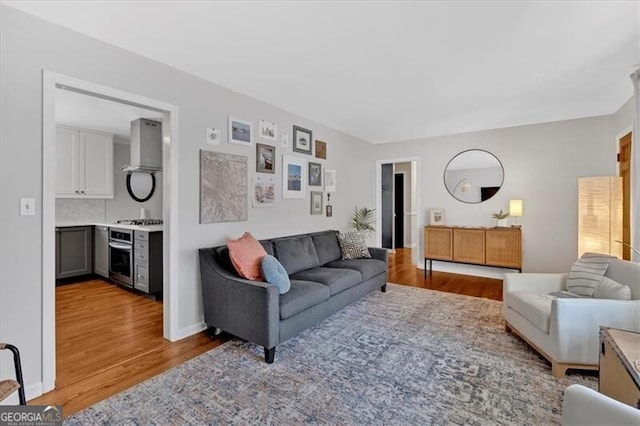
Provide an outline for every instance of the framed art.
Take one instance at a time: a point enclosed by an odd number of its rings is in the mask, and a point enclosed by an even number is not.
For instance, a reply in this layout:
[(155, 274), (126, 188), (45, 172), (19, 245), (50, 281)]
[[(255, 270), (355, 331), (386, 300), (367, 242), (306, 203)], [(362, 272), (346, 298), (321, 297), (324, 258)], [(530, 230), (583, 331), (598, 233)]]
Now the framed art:
[(200, 224), (226, 222), (247, 221), (248, 189), (248, 157), (201, 150), (200, 155)]
[(315, 156), (316, 158), (325, 159), (327, 158), (327, 153), (326, 151), (327, 147), (327, 143), (323, 141), (317, 140), (315, 142)]
[(276, 123), (269, 122), (261, 119), (259, 122), (259, 134), (261, 138), (272, 141), (277, 142), (277, 127)]
[(253, 207), (258, 208), (273, 207), (275, 203), (275, 182), (273, 178), (265, 178), (258, 177), (254, 178), (253, 195)]
[(332, 207), (331, 205), (327, 205), (326, 208), (326, 216), (328, 217), (332, 217)]
[(444, 209), (442, 208), (431, 208), (429, 211), (430, 215), (429, 220), (429, 224), (432, 225), (444, 225), (445, 223), (445, 218)]
[(257, 143), (256, 146), (256, 172), (261, 173), (268, 173), (275, 174), (275, 154), (276, 147), (269, 145)]
[(322, 208), (323, 200), (323, 194), (322, 192), (312, 191), (311, 194), (311, 202), (310, 211), (311, 215), (322, 215), (323, 213), (323, 206)]
[(250, 146), (253, 144), (253, 140), (252, 133), (253, 123), (231, 117), (228, 117), (228, 139), (229, 143), (237, 144), (246, 146)]
[(293, 125), (293, 151), (311, 155), (312, 151), (312, 131), (298, 126)]
[(282, 165), (283, 175), (283, 185), (282, 198), (305, 198), (306, 188), (306, 160), (294, 157), (286, 156), (283, 155)]
[(221, 135), (221, 133), (219, 129), (211, 128), (207, 128), (206, 135), (206, 140), (207, 144), (212, 145), (220, 145)]
[(320, 163), (308, 162), (308, 182), (309, 186), (322, 186), (322, 166)]
[(335, 192), (336, 190), (336, 170), (334, 169), (325, 169), (325, 174), (324, 178), (325, 182), (325, 188), (324, 188), (326, 192)]

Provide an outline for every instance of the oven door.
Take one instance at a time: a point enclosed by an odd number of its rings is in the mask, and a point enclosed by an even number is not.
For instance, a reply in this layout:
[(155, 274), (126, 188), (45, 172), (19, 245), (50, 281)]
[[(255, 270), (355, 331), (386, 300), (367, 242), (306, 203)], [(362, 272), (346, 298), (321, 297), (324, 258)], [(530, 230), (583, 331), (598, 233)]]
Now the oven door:
[(109, 241), (110, 259), (110, 264), (109, 275), (112, 280), (124, 285), (131, 287), (133, 286), (132, 274), (133, 272), (133, 248), (131, 244)]

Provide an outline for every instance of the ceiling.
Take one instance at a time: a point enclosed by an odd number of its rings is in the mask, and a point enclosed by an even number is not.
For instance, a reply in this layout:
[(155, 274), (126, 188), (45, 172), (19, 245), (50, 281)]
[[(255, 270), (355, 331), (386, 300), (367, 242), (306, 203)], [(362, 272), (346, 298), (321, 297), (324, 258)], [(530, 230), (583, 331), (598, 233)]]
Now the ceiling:
[(374, 143), (394, 141), (615, 113), (632, 95), (632, 87), (628, 76), (640, 59), (640, 2), (241, 2), (146, 2), (34, 2), (4, 2), (18, 9), (174, 67)]

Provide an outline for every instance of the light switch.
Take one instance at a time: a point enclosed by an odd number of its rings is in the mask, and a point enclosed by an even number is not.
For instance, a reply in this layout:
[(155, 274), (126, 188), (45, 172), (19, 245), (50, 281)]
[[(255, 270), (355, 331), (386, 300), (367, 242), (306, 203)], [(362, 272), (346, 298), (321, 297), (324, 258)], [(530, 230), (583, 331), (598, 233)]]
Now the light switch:
[(20, 198), (20, 216), (31, 216), (35, 215), (35, 199), (31, 198)]

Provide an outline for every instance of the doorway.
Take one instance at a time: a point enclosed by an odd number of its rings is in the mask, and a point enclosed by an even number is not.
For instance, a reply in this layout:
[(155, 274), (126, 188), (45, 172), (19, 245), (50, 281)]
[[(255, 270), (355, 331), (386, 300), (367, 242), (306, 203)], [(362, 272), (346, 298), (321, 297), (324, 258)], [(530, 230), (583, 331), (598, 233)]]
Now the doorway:
[(173, 160), (177, 157), (177, 107), (163, 102), (51, 72), (44, 70), (43, 75), (43, 170), (42, 227), (43, 231), (42, 266), (42, 362), (43, 394), (55, 389), (56, 369), (56, 325), (55, 278), (56, 274), (55, 261), (55, 229), (56, 207), (55, 191), (56, 171), (56, 91), (61, 89), (127, 105), (157, 111), (162, 117), (162, 142), (163, 172), (166, 177), (162, 184), (162, 216), (165, 222), (162, 245), (163, 249), (163, 282), (162, 333), (164, 338), (174, 342), (180, 338), (177, 328), (177, 300), (176, 295), (177, 273), (177, 204), (170, 201), (178, 198), (177, 167)]
[(630, 132), (619, 139), (619, 152), (618, 156), (619, 168), (619, 176), (622, 177), (623, 187), (623, 230), (622, 241), (629, 245), (623, 244), (622, 250), (623, 260), (631, 260), (631, 200), (631, 155), (632, 133)]
[(393, 249), (405, 247), (405, 202), (405, 184), (404, 173), (395, 173), (394, 188), (394, 236)]

